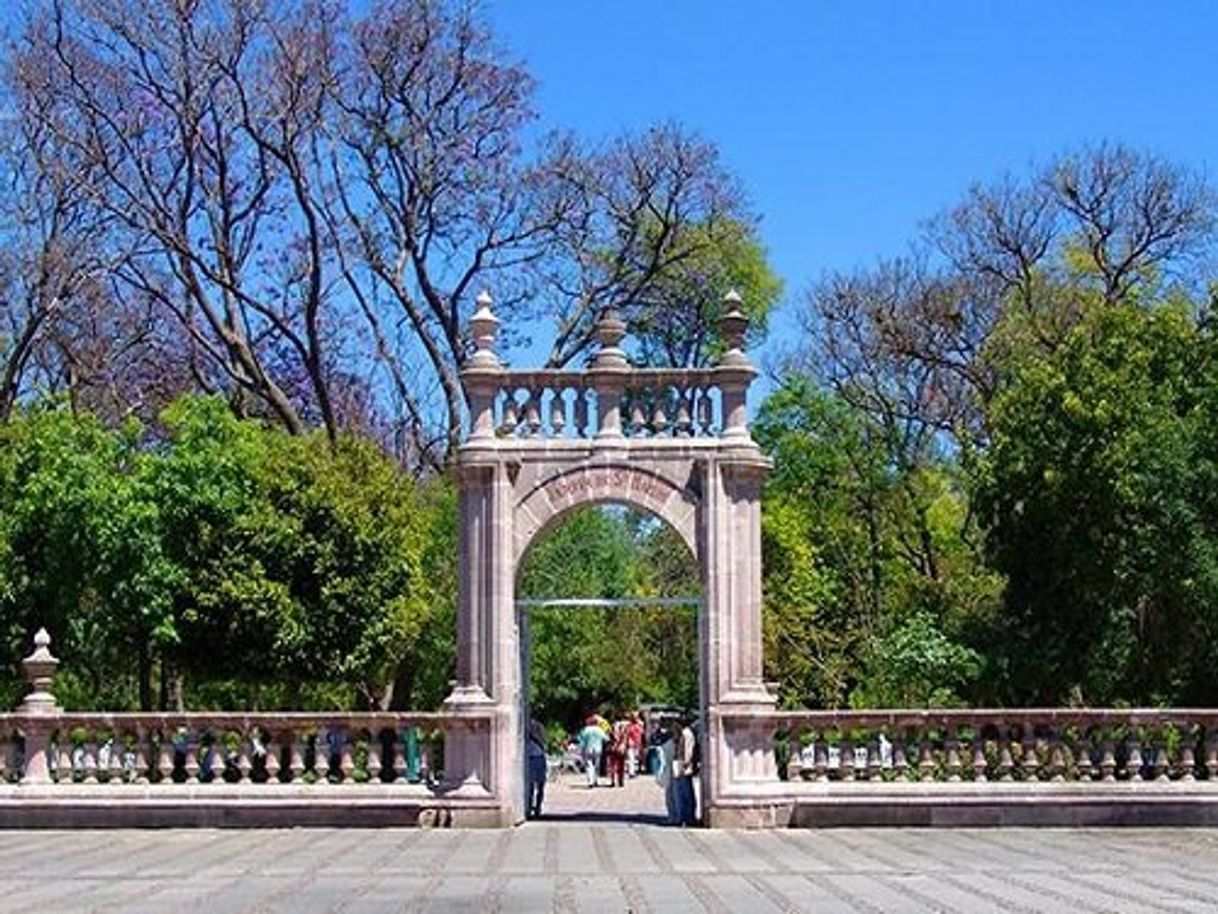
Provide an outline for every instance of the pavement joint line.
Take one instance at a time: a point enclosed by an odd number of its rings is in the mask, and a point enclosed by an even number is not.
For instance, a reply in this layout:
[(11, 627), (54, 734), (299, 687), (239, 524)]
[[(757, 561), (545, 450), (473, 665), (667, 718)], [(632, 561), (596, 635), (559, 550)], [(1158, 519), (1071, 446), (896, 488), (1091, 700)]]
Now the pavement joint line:
[(502, 873), (514, 834), (513, 830), (505, 829), (500, 835), (492, 848), (487, 861), (486, 872), (494, 874)]
[(639, 828), (637, 833), (642, 843), (651, 857), (655, 861), (657, 870), (661, 873), (670, 874), (674, 872), (673, 862), (657, 841), (647, 830)]
[(1029, 878), (996, 872), (989, 874), (992, 878), (1011, 886), (1059, 902), (1069, 904), (1073, 910), (1083, 909), (1099, 914), (1110, 914), (1113, 908), (1106, 906), (1099, 906), (1083, 898), (1046, 886), (1042, 882), (1038, 882)]
[(1200, 884), (1215, 890), (1215, 897), (1218, 897), (1218, 881), (1208, 879), (1202, 876), (1197, 875), (1189, 871), (1179, 869), (1179, 863), (1178, 860), (1176, 866), (1166, 868), (1166, 872), (1188, 882), (1196, 884)]
[(833, 895), (850, 906), (855, 911), (865, 911), (871, 914), (891, 914), (891, 912), (852, 892), (846, 887), (836, 884), (829, 874), (816, 873), (801, 874), (807, 882)]
[(504, 896), (510, 881), (510, 877), (500, 872), (494, 872), (489, 879), (487, 885), (479, 899), (478, 911), (482, 914), (498, 914), (503, 908)]
[(927, 894), (920, 889), (908, 884), (920, 874), (900, 873), (887, 873), (875, 875), (875, 880), (896, 893), (910, 897), (931, 911), (941, 914), (955, 910), (959, 914), (969, 914), (969, 911), (961, 912), (946, 905), (939, 899)]
[(711, 847), (705, 832), (696, 833), (691, 830), (682, 830), (682, 834), (698, 855), (702, 857), (710, 864), (712, 871), (717, 872), (731, 871), (732, 869), (717, 851)]
[(634, 876), (621, 876), (618, 881), (620, 890), (628, 905), (627, 911), (631, 914), (651, 914), (652, 909), (646, 898), (638, 878)]
[(617, 874), (617, 868), (605, 834), (603, 828), (596, 826), (592, 826), (592, 840), (597, 861), (603, 872), (611, 874)]
[(1095, 880), (1085, 873), (1073, 873), (1070, 878), (1072, 883), (1097, 894), (1110, 896), (1138, 905), (1147, 905), (1158, 906), (1161, 910), (1178, 911), (1187, 911), (1190, 909), (1182, 901), (1160, 898), (1146, 898), (1145, 895), (1140, 895), (1121, 885), (1108, 886), (1103, 884), (1097, 885)]
[(941, 880), (972, 895), (982, 898), (997, 904), (1002, 911), (1019, 912), (1023, 914), (1042, 914), (1043, 908), (1039, 906), (1031, 907), (1015, 900), (1006, 895), (1001, 895), (960, 877), (947, 873), (938, 875)]
[(553, 911), (557, 914), (567, 914), (578, 910), (576, 899), (574, 880), (570, 875), (561, 875), (556, 880), (553, 901)]
[(420, 914), (425, 908), (433, 896), (443, 883), (445, 874), (441, 872), (433, 872), (432, 876), (426, 881), (416, 894), (403, 905), (402, 910), (405, 914)]
[(724, 903), (707, 883), (701, 874), (688, 873), (681, 876), (682, 881), (697, 900), (707, 914), (732, 914), (730, 908)]
[(1161, 880), (1149, 878), (1146, 874), (1139, 874), (1138, 879), (1140, 883), (1157, 889), (1161, 891), (1166, 891), (1182, 897), (1202, 902), (1209, 905), (1214, 905), (1215, 893), (1204, 894), (1184, 886), (1165, 884)]
[(872, 848), (860, 847), (858, 843), (847, 834), (836, 836), (837, 844), (844, 846), (860, 856), (871, 860), (890, 870), (895, 873), (903, 874), (919, 871), (915, 868), (911, 868), (908, 860), (901, 861), (882, 850), (878, 852)]
[(743, 875), (745, 880), (773, 904), (783, 914), (800, 914), (801, 909), (783, 892), (762, 874), (748, 873)]

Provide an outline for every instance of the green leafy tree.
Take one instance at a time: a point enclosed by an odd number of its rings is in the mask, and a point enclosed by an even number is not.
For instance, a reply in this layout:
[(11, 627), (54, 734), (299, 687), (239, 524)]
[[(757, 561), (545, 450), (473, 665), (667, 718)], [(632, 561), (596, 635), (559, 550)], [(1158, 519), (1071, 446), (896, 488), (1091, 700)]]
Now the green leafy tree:
[(1010, 701), (1113, 703), (1212, 703), (1218, 599), (1218, 519), (1214, 498), (1215, 347), (1208, 325), (1199, 325), (1185, 302), (1146, 305), (1124, 301), (1095, 304), (1054, 353), (1012, 359), (1008, 378), (991, 411), (995, 438), (987, 456), (979, 502), (989, 521), (994, 563), (1009, 576), (1005, 612), (989, 646), (1000, 697)]

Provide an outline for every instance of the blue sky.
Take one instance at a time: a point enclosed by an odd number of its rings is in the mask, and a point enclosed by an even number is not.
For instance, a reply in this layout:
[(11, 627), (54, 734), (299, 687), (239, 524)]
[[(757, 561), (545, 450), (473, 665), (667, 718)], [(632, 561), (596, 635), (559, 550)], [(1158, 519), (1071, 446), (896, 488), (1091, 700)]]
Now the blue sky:
[(849, 269), (901, 251), (922, 220), (957, 200), (970, 183), (992, 179), (1088, 142), (1118, 140), (1218, 174), (1218, 2), (1017, 2), (923, 0), (859, 3), (693, 0), (492, 0), (487, 6), (501, 38), (540, 81), (538, 108), (546, 126), (568, 126), (593, 139), (667, 119), (678, 119), (719, 144), (726, 166), (743, 179), (773, 263), (787, 283), (789, 299), (826, 269)]

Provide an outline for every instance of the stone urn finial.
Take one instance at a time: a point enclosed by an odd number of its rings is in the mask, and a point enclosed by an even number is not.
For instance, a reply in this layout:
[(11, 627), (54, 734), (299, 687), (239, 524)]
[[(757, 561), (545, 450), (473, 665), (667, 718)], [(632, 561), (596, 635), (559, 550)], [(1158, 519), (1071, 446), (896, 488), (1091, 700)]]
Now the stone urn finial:
[(599, 350), (593, 363), (595, 367), (614, 367), (625, 366), (627, 362), (620, 345), (626, 334), (627, 326), (615, 307), (607, 307), (601, 313), (595, 325), (594, 333), (599, 345)]
[(469, 324), (476, 350), (470, 359), (470, 366), (494, 368), (502, 367), (494, 349), (495, 338), (500, 321), (492, 311), (493, 300), (488, 291), (484, 290), (475, 298), (477, 309), (470, 319)]
[(722, 365), (748, 365), (748, 360), (743, 350), (749, 319), (741, 309), (742, 299), (737, 290), (731, 289), (723, 297), (724, 312), (720, 318), (719, 324), (726, 346), (726, 350), (721, 360)]
[(57, 710), (55, 700), (50, 690), (55, 672), (60, 661), (51, 654), (49, 648), (51, 639), (45, 628), (40, 628), (34, 636), (34, 651), (22, 661), (23, 672), (32, 689), (22, 703), (20, 710), (27, 714), (50, 713)]

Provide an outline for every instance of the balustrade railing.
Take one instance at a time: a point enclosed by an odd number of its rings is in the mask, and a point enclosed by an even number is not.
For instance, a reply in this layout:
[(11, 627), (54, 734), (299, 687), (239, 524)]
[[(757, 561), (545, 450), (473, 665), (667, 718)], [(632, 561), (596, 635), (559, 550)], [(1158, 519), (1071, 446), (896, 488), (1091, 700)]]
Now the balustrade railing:
[(717, 437), (723, 430), (722, 395), (713, 369), (673, 371), (642, 369), (631, 371), (628, 384), (623, 390), (599, 391), (580, 373), (556, 371), (506, 372), (494, 400), (494, 426), (498, 435), (522, 438), (594, 438), (601, 431), (602, 397), (615, 397), (622, 434), (635, 438), (692, 438)]
[(841, 782), (961, 782), (1009, 784), (1218, 781), (1218, 709), (1162, 709), (989, 709), (977, 710), (775, 712), (760, 721), (754, 716), (738, 723), (769, 728), (779, 760), (780, 777), (794, 781)]
[(490, 438), (549, 439), (617, 439), (623, 437), (664, 440), (711, 437), (748, 440), (745, 413), (745, 394), (756, 372), (742, 349), (748, 322), (736, 293), (726, 295), (720, 329), (726, 347), (716, 365), (705, 368), (642, 368), (631, 365), (620, 345), (627, 327), (612, 309), (604, 311), (593, 332), (600, 348), (585, 371), (548, 370), (508, 371), (493, 350), (498, 320), (491, 311), (491, 298), (484, 293), (469, 324), (476, 349), (461, 373), (471, 401), (471, 443)]
[(470, 727), (469, 720), (454, 721), (451, 715), (424, 713), (325, 714), (291, 713), (226, 714), (204, 713), (160, 714), (63, 713), (35, 718), (0, 714), (0, 783), (18, 779), (31, 761), (26, 752), (45, 753), (46, 781), (60, 785), (256, 784), (300, 786), (406, 784), (438, 785), (442, 778), (444, 733), (456, 726)]

